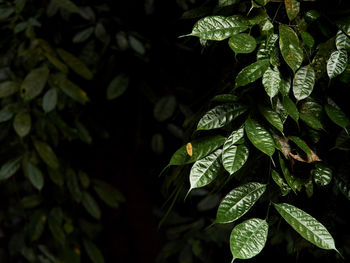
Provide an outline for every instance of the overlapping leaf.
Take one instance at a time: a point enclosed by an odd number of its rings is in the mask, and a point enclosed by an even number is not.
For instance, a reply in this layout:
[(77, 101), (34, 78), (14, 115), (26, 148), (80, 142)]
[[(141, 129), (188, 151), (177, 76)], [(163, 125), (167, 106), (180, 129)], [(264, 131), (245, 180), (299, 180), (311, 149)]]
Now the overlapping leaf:
[(323, 163), (317, 163), (315, 167), (316, 168), (312, 170), (311, 173), (316, 184), (321, 185), (319, 186), (324, 186), (328, 185), (331, 181), (332, 177), (332, 170), (330, 167)]
[(283, 196), (287, 195), (290, 191), (291, 189), (285, 182), (278, 172), (273, 169), (271, 169), (271, 175), (274, 181), (280, 188), (282, 195)]
[(311, 150), (305, 142), (300, 138), (296, 136), (290, 136), (289, 139), (290, 139), (302, 150), (309, 156), (311, 157), (312, 156), (312, 152)]
[(262, 59), (264, 60), (259, 60), (244, 68), (239, 72), (236, 78), (236, 82), (235, 86), (238, 87), (244, 86), (248, 84), (253, 82), (262, 77), (265, 72), (269, 67), (270, 64), (269, 59)]
[(331, 54), (327, 63), (327, 73), (330, 79), (331, 79), (339, 75), (345, 70), (347, 65), (348, 59), (346, 51), (342, 50), (338, 50), (336, 51), (335, 51)]
[(249, 154), (249, 148), (243, 144), (239, 145), (229, 144), (230, 143), (225, 143), (224, 145), (222, 158), (222, 162), (225, 169), (225, 170), (231, 174), (235, 173), (237, 171), (244, 165), (248, 158)]
[(349, 126), (350, 122), (348, 118), (343, 111), (329, 104), (326, 104), (324, 107), (326, 113), (331, 120), (336, 124), (343, 128), (345, 128)]
[(279, 68), (273, 68), (275, 69), (268, 68), (263, 75), (262, 82), (264, 87), (267, 94), (271, 99), (277, 95), (280, 89), (281, 84), (282, 81), (280, 73), (278, 69)]
[(269, 123), (282, 133), (283, 133), (283, 124), (281, 119), (278, 113), (274, 111), (270, 108), (268, 107), (260, 106), (259, 109), (261, 113)]
[(39, 95), (41, 93), (45, 86), (48, 79), (49, 73), (49, 69), (46, 67), (41, 67), (43, 68), (38, 68), (33, 70), (26, 76), (21, 85), (20, 91), (23, 98), (23, 99), (28, 101), (33, 99)]
[(315, 73), (313, 68), (309, 65), (307, 66), (301, 67), (296, 73), (293, 82), (293, 91), (294, 95), (297, 100), (301, 100), (306, 98), (310, 95), (313, 90), (313, 89), (315, 82)]
[(296, 0), (284, 0), (285, 6), (289, 20), (294, 20), (298, 14), (300, 10), (300, 3)]
[(256, 47), (256, 42), (255, 38), (250, 35), (245, 33), (241, 33), (233, 36), (229, 39), (228, 43), (230, 47), (235, 53), (235, 54), (246, 53), (250, 53), (254, 51)]
[(298, 191), (300, 191), (302, 187), (302, 183), (299, 178), (298, 178), (290, 173), (289, 169), (286, 166), (284, 161), (280, 155), (279, 156), (279, 160), (282, 172), (287, 183), (293, 191), (295, 193)]
[(336, 39), (336, 46), (338, 50), (343, 50), (350, 51), (350, 38), (340, 30), (337, 32)]

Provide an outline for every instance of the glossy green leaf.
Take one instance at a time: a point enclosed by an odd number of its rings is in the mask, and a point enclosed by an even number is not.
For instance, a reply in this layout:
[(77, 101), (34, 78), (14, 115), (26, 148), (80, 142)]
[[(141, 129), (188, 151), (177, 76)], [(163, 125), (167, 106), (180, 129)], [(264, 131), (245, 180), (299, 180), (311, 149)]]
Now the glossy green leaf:
[(254, 219), (249, 219), (237, 225), (232, 231), (230, 237), (230, 246), (233, 259), (249, 259), (259, 254), (264, 247), (267, 239), (268, 233), (268, 223), (264, 220), (256, 218), (252, 218)]
[(300, 10), (300, 3), (296, 0), (284, 0), (286, 10), (287, 14), (288, 17), (290, 21), (295, 19), (297, 16)]
[(58, 50), (57, 48), (57, 52), (63, 61), (76, 73), (82, 77), (88, 80), (90, 80), (93, 78), (93, 74), (87, 66), (80, 60), (72, 54), (64, 50), (59, 48)]
[(302, 139), (296, 136), (290, 136), (289, 139), (290, 139), (302, 150), (308, 155), (311, 157), (312, 155), (311, 149), (308, 146)]
[(196, 36), (202, 39), (211, 40), (217, 40), (219, 41), (242, 32), (248, 29), (249, 22), (245, 18), (238, 15), (228, 17), (220, 16), (210, 16), (200, 19), (194, 26), (191, 34), (186, 36)]
[(284, 98), (283, 96), (282, 103), (283, 107), (287, 112), (290, 117), (296, 122), (298, 122), (299, 118), (299, 112), (294, 102), (287, 96), (285, 96)]
[(107, 94), (106, 96), (108, 100), (112, 100), (117, 98), (124, 94), (124, 93), (127, 89), (129, 84), (129, 78), (127, 75), (123, 74), (119, 74), (112, 80), (107, 88)]
[(211, 101), (220, 103), (224, 103), (235, 102), (238, 100), (238, 97), (232, 94), (218, 94), (220, 95), (216, 95)]
[(241, 144), (244, 139), (244, 126), (243, 126), (238, 129), (233, 131), (230, 135), (226, 140), (224, 144), (224, 149), (228, 147), (230, 147), (230, 145), (237, 144)]
[(337, 32), (336, 39), (336, 46), (337, 50), (343, 50), (350, 51), (350, 38), (340, 30)]
[(47, 219), (46, 213), (43, 211), (37, 210), (31, 215), (28, 227), (31, 242), (32, 241), (38, 240), (41, 236), (43, 234)]
[(300, 45), (298, 37), (294, 30), (286, 25), (280, 24), (279, 29), (279, 44), (281, 52), (282, 55), (285, 61), (294, 72), (300, 67), (303, 61), (303, 51)]
[(273, 169), (271, 169), (271, 174), (272, 178), (274, 181), (280, 188), (283, 197), (284, 196), (286, 195), (290, 192), (291, 188), (285, 182), (278, 172)]
[(283, 124), (281, 119), (278, 113), (268, 107), (261, 106), (260, 105), (259, 110), (266, 120), (278, 130), (282, 133), (283, 133)]
[(14, 119), (13, 124), (14, 129), (16, 132), (20, 137), (24, 137), (29, 134), (29, 133), (31, 129), (31, 118), (30, 114), (25, 112), (17, 113)]
[(43, 110), (47, 113), (55, 109), (57, 102), (57, 90), (54, 88), (52, 88), (48, 90), (43, 97), (43, 101), (42, 104)]
[(80, 11), (80, 10), (75, 3), (70, 0), (52, 0), (52, 3), (72, 13), (79, 13)]
[(231, 145), (226, 147), (226, 149), (224, 145), (222, 160), (223, 165), (226, 171), (230, 173), (230, 175), (234, 174), (237, 171), (243, 167), (247, 160), (249, 155), (249, 148), (246, 146), (242, 144), (241, 145), (237, 145), (231, 144)]
[(51, 147), (46, 143), (41, 141), (35, 140), (34, 143), (35, 148), (42, 160), (50, 167), (54, 169), (58, 169), (59, 167), (59, 162), (56, 155), (53, 151)]
[(170, 118), (174, 113), (177, 105), (176, 98), (173, 96), (164, 96), (155, 104), (153, 112), (155, 119), (161, 122), (166, 120)]
[(268, 59), (270, 59), (270, 57), (273, 51), (277, 46), (278, 48), (278, 38), (279, 40), (278, 34), (270, 34), (267, 38), (260, 46), (257, 52), (257, 60)]
[(214, 152), (203, 158), (195, 162), (191, 169), (189, 178), (190, 182), (190, 186), (189, 193), (192, 189), (202, 187), (211, 183), (218, 175), (220, 171), (221, 165), (220, 160), (222, 151), (223, 150), (219, 149)]
[(318, 50), (312, 61), (312, 65), (315, 71), (316, 76), (316, 80), (322, 78), (327, 71), (327, 62), (331, 54), (334, 49), (334, 39), (332, 38), (327, 41), (318, 45)]
[(316, 168), (311, 171), (311, 175), (312, 175), (315, 182), (317, 184), (321, 186), (325, 186), (329, 184), (331, 181), (333, 172), (332, 171), (330, 167), (323, 163), (317, 163), (315, 167)]
[(104, 258), (101, 252), (92, 242), (85, 239), (83, 241), (84, 247), (90, 259), (93, 263), (105, 263)]
[(41, 171), (37, 166), (30, 162), (26, 162), (25, 168), (25, 172), (29, 179), (29, 180), (34, 187), (38, 190), (41, 191), (44, 185), (44, 177)]
[(298, 191), (300, 191), (302, 187), (302, 183), (301, 183), (300, 179), (290, 173), (289, 169), (286, 167), (285, 162), (279, 154), (279, 161), (281, 168), (283, 174), (286, 181), (289, 186), (293, 191), (295, 193)]
[(87, 192), (85, 191), (82, 196), (82, 203), (87, 212), (93, 217), (97, 219), (100, 219), (101, 217), (101, 211), (97, 203), (93, 197)]
[(274, 141), (270, 133), (260, 124), (256, 121), (250, 118), (248, 118), (245, 123), (245, 130), (248, 138), (255, 147), (264, 153), (271, 157), (274, 153), (275, 151), (275, 146)]
[(82, 193), (79, 184), (78, 179), (76, 174), (73, 169), (68, 169), (66, 172), (67, 186), (70, 193), (74, 200), (75, 201), (78, 203), (80, 203), (82, 199)]
[(239, 104), (233, 104), (229, 103), (231, 104), (226, 104), (217, 106), (214, 108), (208, 111), (200, 120), (197, 126), (197, 130), (208, 130), (213, 129), (220, 128), (224, 126), (229, 123), (237, 117), (242, 114), (247, 110), (247, 107)]
[(36, 97), (41, 93), (45, 86), (47, 82), (49, 75), (49, 69), (46, 67), (41, 67), (43, 68), (38, 68), (33, 70), (26, 76), (21, 85), (20, 91), (22, 96), (24, 100), (28, 101), (31, 100)]
[(48, 219), (48, 226), (54, 239), (62, 245), (66, 244), (65, 243), (66, 236), (62, 226), (63, 216), (62, 210), (60, 208), (56, 207), (57, 208), (53, 208), (50, 213)]
[(18, 91), (20, 86), (17, 82), (11, 81), (7, 81), (0, 83), (0, 98), (4, 98), (10, 96), (14, 94)]
[(256, 42), (255, 38), (250, 35), (245, 33), (241, 33), (233, 36), (229, 39), (228, 43), (230, 47), (234, 52), (236, 54), (240, 54), (240, 53), (244, 54), (253, 52), (255, 50), (256, 46)]
[(266, 189), (266, 185), (254, 182), (251, 182), (244, 185), (238, 187), (234, 189), (227, 195), (223, 199), (218, 208), (216, 219), (215, 223), (229, 223), (234, 221), (238, 219), (250, 210), (250, 209), (262, 195)]
[(65, 78), (63, 78), (59, 80), (59, 86), (60, 88), (65, 94), (81, 104), (84, 104), (89, 101), (89, 99), (85, 91), (84, 91), (79, 87), (75, 84), (69, 80)]
[(17, 172), (21, 165), (21, 157), (13, 159), (12, 159), (3, 164), (0, 169), (0, 181), (7, 180)]
[(218, 148), (222, 145), (223, 145), (226, 140), (226, 138), (222, 136), (218, 135), (214, 135), (191, 141), (192, 148), (193, 154), (192, 156), (189, 156), (186, 150), (186, 145), (184, 145), (177, 150), (173, 155), (170, 160), (169, 165), (183, 165), (187, 164), (192, 163), (206, 156)]
[(307, 66), (301, 67), (296, 73), (294, 77), (293, 84), (293, 90), (294, 96), (298, 101), (306, 98), (312, 93), (315, 82), (315, 73), (313, 67), (309, 65)]
[(262, 77), (265, 72), (269, 67), (270, 64), (269, 59), (262, 59), (264, 60), (259, 60), (244, 68), (239, 72), (236, 78), (236, 85), (235, 83), (236, 88), (239, 87), (244, 86), (248, 84), (253, 82)]
[(279, 68), (273, 68), (275, 69), (268, 68), (263, 75), (262, 82), (264, 87), (267, 94), (271, 99), (277, 95), (280, 89), (281, 83), (282, 82), (280, 73), (278, 69)]
[(288, 112), (286, 110), (283, 106), (281, 100), (278, 98), (276, 101), (276, 103), (274, 107), (275, 112), (278, 114), (283, 124), (287, 120), (288, 116)]
[(100, 199), (104, 202), (109, 206), (113, 208), (118, 208), (120, 203), (126, 202), (125, 201), (125, 197), (116, 189), (112, 186), (103, 182), (99, 181), (94, 187), (95, 192), (96, 192)]
[(325, 249), (332, 249), (336, 250), (335, 244), (333, 238), (325, 227), (313, 217), (302, 210), (292, 205), (284, 203), (279, 204), (274, 204), (275, 208), (286, 221), (290, 225), (292, 226), (294, 230), (298, 232), (301, 236), (313, 244), (320, 248)]
[(336, 124), (343, 128), (346, 128), (348, 125), (349, 127), (350, 122), (348, 118), (345, 114), (344, 112), (337, 108), (328, 104), (327, 103), (324, 107), (326, 113), (329, 118)]
[(235, 4), (240, 2), (242, 0), (219, 0), (218, 2), (218, 6), (221, 7), (223, 7)]
[(331, 54), (327, 63), (327, 73), (330, 79), (331, 79), (339, 75), (345, 70), (347, 65), (348, 59), (346, 51), (342, 50), (338, 50), (336, 51), (335, 51)]
[(310, 127), (317, 130), (322, 130), (323, 128), (323, 126), (319, 119), (311, 115), (303, 113), (300, 113), (299, 115), (301, 120), (303, 121)]

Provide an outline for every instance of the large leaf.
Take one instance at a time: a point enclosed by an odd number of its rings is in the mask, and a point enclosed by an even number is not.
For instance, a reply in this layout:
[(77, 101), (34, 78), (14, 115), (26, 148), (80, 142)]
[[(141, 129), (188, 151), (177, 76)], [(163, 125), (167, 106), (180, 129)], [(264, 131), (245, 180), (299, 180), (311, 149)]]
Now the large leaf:
[(248, 84), (253, 82), (262, 77), (265, 72), (269, 67), (270, 64), (269, 59), (262, 59), (264, 60), (259, 60), (244, 68), (239, 72), (236, 78), (236, 82), (235, 86), (237, 87), (244, 86)]
[(43, 110), (47, 113), (55, 109), (57, 102), (57, 90), (54, 88), (52, 88), (48, 90), (43, 97), (43, 101), (42, 104)]
[(175, 152), (171, 158), (169, 165), (183, 165), (187, 164), (192, 163), (206, 156), (221, 146), (225, 142), (226, 138), (222, 136), (218, 135), (214, 135), (214, 136), (205, 137), (200, 139), (194, 140), (190, 143), (192, 148), (192, 155), (190, 156), (187, 151), (186, 149), (186, 145), (184, 145)]
[(126, 90), (128, 87), (129, 83), (129, 79), (127, 75), (123, 74), (119, 74), (111, 81), (107, 88), (107, 94), (106, 96), (108, 100), (112, 100), (117, 98), (121, 96)]
[(327, 103), (324, 107), (326, 113), (331, 120), (336, 124), (343, 128), (346, 128), (348, 125), (349, 127), (350, 122), (348, 118), (345, 114), (344, 112), (337, 108), (328, 104)]
[(333, 238), (325, 227), (313, 217), (302, 210), (292, 205), (284, 203), (279, 204), (274, 204), (275, 208), (286, 221), (290, 225), (304, 238), (315, 245), (321, 248), (326, 249), (332, 249), (336, 250), (335, 244)]
[(209, 16), (201, 19), (193, 26), (192, 33), (187, 36), (196, 36), (202, 39), (213, 40), (223, 40), (231, 36), (242, 32), (248, 29), (249, 22), (245, 18), (238, 15), (228, 17), (220, 16)]
[(21, 162), (21, 157), (19, 158), (12, 159), (3, 164), (0, 169), (0, 181), (6, 180), (8, 179), (17, 172), (21, 165), (20, 160)]
[(275, 69), (268, 68), (263, 75), (262, 82), (264, 87), (267, 94), (271, 99), (279, 93), (280, 87), (282, 83), (281, 76), (279, 71), (278, 68), (273, 68)]
[(104, 258), (101, 252), (91, 241), (84, 239), (83, 241), (84, 247), (90, 259), (93, 263), (104, 263)]
[(4, 98), (10, 96), (14, 94), (18, 91), (20, 86), (17, 82), (11, 81), (7, 81), (0, 83), (0, 98)]
[(279, 29), (279, 44), (282, 56), (291, 69), (295, 72), (301, 65), (303, 61), (303, 51), (300, 45), (298, 37), (294, 30), (286, 25), (280, 24)]
[(338, 50), (343, 50), (350, 51), (350, 38), (340, 30), (337, 32), (336, 39), (336, 46)]
[(89, 101), (89, 99), (85, 91), (84, 91), (79, 87), (75, 84), (69, 80), (65, 78), (61, 78), (58, 83), (58, 84), (60, 88), (66, 95), (70, 97), (74, 100), (82, 104), (84, 104)]
[(261, 113), (270, 124), (271, 124), (278, 130), (283, 134), (283, 124), (281, 119), (278, 113), (268, 107), (260, 106), (259, 109)]
[(233, 36), (229, 39), (228, 43), (230, 47), (234, 52), (235, 54), (246, 53), (250, 53), (254, 51), (256, 47), (256, 42), (255, 38), (250, 35), (245, 33), (241, 33)]
[(41, 93), (45, 86), (48, 79), (49, 73), (49, 69), (46, 67), (41, 67), (43, 68), (38, 68), (33, 70), (26, 76), (21, 85), (20, 91), (23, 98), (23, 99), (28, 101), (31, 100), (36, 97)]
[(347, 65), (348, 59), (346, 51), (342, 50), (338, 51), (339, 50), (335, 51), (331, 54), (327, 63), (327, 73), (330, 79), (331, 79), (339, 75), (345, 70)]
[(218, 176), (221, 166), (220, 160), (222, 151), (223, 150), (219, 149), (214, 152), (203, 158), (195, 162), (191, 169), (190, 174), (190, 191), (195, 188), (203, 187), (204, 186), (209, 184)]
[(41, 141), (35, 140), (34, 143), (35, 148), (42, 160), (50, 167), (54, 169), (58, 169), (59, 167), (59, 162), (55, 154), (50, 146), (46, 143)]
[(301, 67), (296, 73), (293, 82), (293, 92), (295, 97), (298, 101), (307, 98), (311, 93), (313, 89), (315, 82), (315, 73), (313, 67), (309, 65), (307, 66)]
[(213, 129), (220, 128), (224, 126), (240, 115), (244, 113), (247, 109), (247, 107), (239, 104), (233, 104), (229, 103), (231, 104), (226, 104), (217, 106), (206, 113), (200, 120), (197, 126), (197, 130), (208, 130)]
[(253, 257), (260, 253), (264, 247), (267, 239), (268, 231), (268, 223), (264, 220), (256, 218), (252, 218), (245, 221), (236, 226), (232, 231), (230, 237), (230, 246), (233, 259), (237, 258), (240, 259), (248, 259)]
[(239, 145), (229, 144), (224, 144), (222, 159), (222, 162), (225, 169), (231, 175), (237, 171), (244, 165), (248, 158), (249, 154), (249, 148), (243, 144)]
[(43, 175), (41, 171), (37, 166), (30, 162), (26, 162), (25, 169), (26, 175), (28, 176), (29, 180), (31, 183), (37, 190), (41, 191), (44, 185), (44, 179)]
[(321, 185), (319, 186), (324, 186), (328, 185), (331, 181), (332, 177), (332, 171), (330, 167), (323, 163), (317, 163), (315, 167), (316, 168), (312, 170), (311, 173), (316, 184)]
[(287, 96), (285, 96), (284, 98), (283, 96), (282, 103), (283, 107), (287, 112), (290, 117), (296, 122), (298, 122), (299, 118), (299, 113), (298, 109), (293, 101)]
[(300, 10), (300, 3), (296, 0), (284, 0), (285, 6), (287, 13), (287, 15), (290, 21), (295, 19), (298, 14)]
[(274, 154), (275, 150), (275, 146), (274, 141), (270, 133), (260, 124), (256, 121), (250, 118), (248, 118), (245, 123), (245, 130), (248, 138), (256, 148), (263, 152), (271, 157)]
[(16, 132), (20, 137), (24, 137), (29, 134), (29, 133), (31, 129), (31, 117), (29, 113), (23, 112), (23, 113), (21, 112), (16, 115), (14, 119), (13, 124), (14, 129)]
[(87, 212), (92, 216), (97, 219), (100, 219), (101, 217), (101, 211), (97, 203), (93, 197), (87, 192), (83, 192), (82, 199), (82, 203)]
[(227, 195), (223, 199), (218, 208), (217, 214), (215, 222), (218, 223), (229, 223), (234, 221), (238, 219), (250, 210), (250, 209), (266, 190), (266, 185), (254, 182), (251, 182), (244, 185), (238, 187), (234, 189)]

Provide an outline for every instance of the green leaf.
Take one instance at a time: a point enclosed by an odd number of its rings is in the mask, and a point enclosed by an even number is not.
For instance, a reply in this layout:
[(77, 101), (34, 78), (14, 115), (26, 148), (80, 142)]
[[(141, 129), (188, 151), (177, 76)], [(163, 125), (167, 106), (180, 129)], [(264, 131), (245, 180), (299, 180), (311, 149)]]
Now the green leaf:
[(14, 129), (16, 132), (20, 137), (24, 137), (29, 134), (29, 133), (31, 129), (31, 117), (29, 113), (26, 113), (22, 112), (17, 114), (16, 115), (14, 119), (13, 124)]
[(31, 215), (28, 227), (30, 238), (31, 241), (34, 241), (39, 239), (43, 233), (47, 219), (46, 213), (43, 211), (37, 210), (39, 211), (36, 211)]
[(218, 223), (229, 223), (234, 221), (238, 219), (250, 210), (250, 209), (262, 195), (266, 189), (266, 185), (254, 182), (251, 182), (244, 185), (238, 187), (232, 190), (229, 194), (225, 196), (218, 208), (217, 214), (215, 222)]
[(244, 54), (253, 52), (254, 51), (256, 47), (256, 43), (255, 38), (246, 33), (242, 33), (233, 36), (229, 39), (228, 43), (230, 47), (234, 52), (236, 54), (240, 54), (240, 53)]
[(348, 59), (346, 51), (342, 50), (338, 51), (339, 50), (335, 51), (331, 54), (327, 63), (327, 73), (330, 79), (331, 79), (339, 75), (345, 70), (347, 65)]
[(82, 196), (82, 203), (84, 207), (89, 214), (96, 219), (100, 219), (101, 217), (101, 211), (97, 203), (93, 197), (87, 192), (85, 191)]
[(208, 111), (200, 120), (197, 126), (197, 130), (208, 130), (213, 129), (220, 128), (224, 126), (229, 123), (247, 110), (247, 107), (239, 104), (233, 104), (229, 103), (231, 104), (226, 104), (217, 106), (214, 108)]
[(269, 67), (270, 64), (269, 59), (262, 59), (264, 60), (259, 60), (244, 68), (239, 72), (236, 78), (236, 82), (235, 87), (241, 87), (253, 82), (262, 77), (265, 72)]
[(282, 99), (282, 103), (283, 107), (287, 112), (290, 117), (296, 122), (298, 123), (299, 117), (299, 112), (295, 104), (288, 96), (284, 96)]
[(36, 207), (41, 204), (43, 200), (41, 196), (37, 195), (30, 195), (22, 198), (20, 202), (23, 207), (29, 209)]
[(233, 258), (244, 259), (249, 259), (259, 254), (264, 247), (267, 239), (268, 231), (269, 227), (267, 221), (256, 218), (252, 218), (254, 219), (249, 219), (237, 225), (232, 231), (230, 237), (230, 247)]
[(177, 104), (175, 96), (164, 96), (156, 103), (154, 109), (153, 114), (156, 120), (160, 121), (160, 122), (164, 121), (168, 119), (174, 114)]
[(271, 157), (274, 153), (275, 151), (275, 146), (274, 141), (270, 133), (260, 124), (256, 121), (250, 118), (248, 118), (245, 123), (245, 130), (248, 138), (255, 147), (264, 153)]
[(214, 102), (223, 103), (236, 102), (238, 99), (238, 97), (232, 94), (219, 94), (221, 95), (217, 95), (210, 101)]
[(54, 239), (62, 245), (66, 244), (65, 243), (65, 233), (62, 228), (62, 224), (63, 214), (61, 209), (57, 207), (55, 208), (53, 208), (50, 213), (48, 219), (48, 225)]
[(81, 184), (85, 189), (89, 188), (90, 184), (90, 179), (88, 175), (84, 172), (83, 171), (79, 171), (78, 174), (79, 179)]
[(219, 173), (221, 168), (221, 164), (220, 162), (222, 150), (220, 149), (219, 149), (214, 152), (203, 158), (195, 162), (191, 169), (189, 178), (190, 180), (190, 187), (189, 192), (193, 189), (205, 186), (209, 184), (217, 177)]
[(211, 40), (215, 40), (219, 41), (242, 32), (248, 29), (249, 23), (244, 17), (237, 15), (228, 17), (220, 16), (210, 16), (200, 19), (194, 26), (191, 34), (186, 36), (196, 36), (202, 39)]
[(59, 167), (59, 162), (55, 154), (50, 146), (46, 143), (41, 141), (35, 140), (34, 142), (34, 146), (39, 155), (44, 162), (50, 167), (54, 169), (58, 169)]
[(315, 41), (313, 37), (310, 33), (304, 31), (300, 33), (302, 40), (306, 47), (310, 48), (310, 49), (315, 45)]
[(93, 74), (87, 66), (80, 60), (72, 54), (64, 50), (59, 48), (58, 50), (57, 48), (57, 52), (63, 61), (76, 73), (82, 77), (88, 80), (90, 80), (93, 78)]
[(119, 74), (112, 80), (107, 88), (107, 94), (106, 96), (108, 100), (112, 100), (117, 98), (124, 94), (124, 93), (128, 87), (129, 83), (129, 78), (127, 75), (123, 74)]
[(298, 37), (294, 30), (286, 25), (280, 24), (279, 29), (279, 44), (281, 52), (282, 55), (285, 61), (294, 72), (300, 67), (303, 61), (303, 51), (300, 45)]
[(189, 156), (186, 150), (186, 145), (184, 145), (175, 152), (171, 158), (169, 165), (183, 165), (187, 164), (192, 163), (202, 158), (203, 158), (224, 144), (226, 138), (220, 135), (212, 135), (214, 136), (203, 137), (205, 138), (198, 139), (191, 141), (192, 148), (192, 152), (193, 152), (192, 156)]
[(83, 241), (84, 247), (90, 259), (93, 263), (104, 263), (104, 259), (102, 254), (101, 252), (92, 242), (85, 239)]
[(284, 203), (279, 204), (274, 204), (275, 208), (286, 221), (290, 225), (292, 226), (294, 230), (298, 232), (301, 236), (313, 244), (320, 248), (325, 249), (333, 249), (337, 251), (334, 241), (332, 237), (326, 228), (319, 222), (314, 218), (302, 210), (292, 205)]
[(222, 162), (225, 169), (228, 173), (229, 172), (231, 176), (233, 174), (241, 168), (243, 167), (247, 160), (249, 155), (249, 148), (246, 146), (242, 144), (240, 145), (236, 145), (232, 144), (230, 145), (225, 143), (224, 145), (222, 158)]
[(64, 9), (69, 12), (74, 13), (79, 13), (80, 11), (80, 10), (72, 1), (68, 0), (52, 0), (52, 3), (55, 5), (59, 6), (59, 7)]
[(287, 195), (290, 192), (291, 188), (285, 182), (278, 172), (273, 169), (271, 169), (271, 175), (274, 181), (280, 188), (282, 195), (283, 196)]
[(280, 155), (279, 153), (279, 161), (281, 168), (282, 172), (287, 183), (293, 191), (295, 193), (298, 191), (300, 191), (302, 187), (302, 183), (301, 183), (300, 179), (291, 174), (289, 170), (286, 166), (284, 161)]
[(304, 184), (305, 188), (305, 191), (306, 193), (309, 198), (312, 197), (312, 196), (314, 192), (314, 187), (312, 179), (312, 177), (310, 177), (308, 181)]
[(300, 138), (296, 136), (290, 136), (289, 139), (290, 139), (302, 150), (308, 155), (311, 157), (312, 157), (312, 153), (311, 150), (305, 142)]
[(0, 169), (0, 181), (6, 180), (8, 179), (17, 172), (21, 165), (21, 161), (22, 157), (20, 157), (18, 158), (12, 159), (3, 164)]
[(280, 73), (278, 69), (279, 68), (273, 68), (275, 69), (268, 68), (263, 75), (262, 82), (264, 87), (267, 94), (270, 98), (271, 99), (277, 95), (280, 89), (281, 83), (282, 82)]
[(323, 128), (323, 126), (319, 119), (309, 114), (300, 113), (299, 115), (301, 120), (303, 121), (310, 127), (317, 130), (322, 130)]
[(340, 30), (337, 32), (336, 39), (336, 46), (337, 50), (341, 50), (350, 51), (350, 38)]
[(242, 0), (219, 0), (218, 5), (219, 7), (223, 7), (232, 5), (240, 2)]
[(75, 201), (78, 203), (80, 203), (82, 199), (82, 193), (79, 184), (77, 176), (73, 169), (69, 169), (66, 171), (67, 185), (68, 189), (74, 200)]
[(243, 126), (238, 129), (233, 131), (229, 137), (226, 140), (223, 148), (226, 148), (233, 144), (242, 144), (243, 141), (244, 143), (244, 126)]
[(94, 187), (95, 192), (96, 192), (100, 199), (104, 202), (109, 206), (113, 208), (118, 208), (120, 203), (126, 202), (125, 201), (125, 197), (116, 189), (110, 185), (105, 183), (101, 181), (98, 181)]
[(297, 16), (300, 10), (300, 3), (296, 0), (284, 0), (286, 10), (287, 14), (288, 17), (290, 21), (294, 20)]
[(325, 186), (329, 184), (331, 182), (332, 176), (332, 171), (330, 167), (323, 163), (317, 163), (315, 167), (316, 168), (311, 171), (311, 175), (312, 175), (315, 182), (317, 184), (321, 186)]
[(301, 67), (296, 73), (293, 82), (293, 92), (295, 97), (298, 101), (307, 98), (312, 92), (315, 82), (315, 73), (313, 67), (309, 65), (307, 66)]
[(283, 134), (283, 124), (281, 119), (278, 113), (268, 107), (260, 106), (259, 109), (261, 113), (270, 124), (272, 125)]
[(60, 170), (48, 169), (48, 173), (50, 178), (52, 181), (52, 182), (61, 187), (63, 186), (64, 182), (64, 178), (62, 172), (58, 171)]
[(85, 29), (81, 31), (80, 31), (76, 34), (74, 36), (72, 40), (73, 43), (81, 43), (86, 41), (93, 33), (95, 28), (93, 27), (89, 27)]
[(43, 97), (43, 101), (42, 104), (43, 110), (47, 113), (55, 109), (57, 102), (57, 90), (54, 88), (52, 88), (48, 90)]
[(81, 104), (84, 104), (89, 101), (89, 99), (85, 91), (84, 91), (75, 84), (69, 80), (65, 78), (63, 78), (59, 80), (59, 86), (60, 88), (65, 94)]
[(350, 122), (348, 118), (345, 114), (344, 112), (337, 108), (328, 104), (327, 103), (324, 107), (325, 111), (327, 115), (334, 123), (343, 128), (346, 128), (348, 125), (349, 127)]
[(278, 34), (270, 34), (267, 38), (260, 46), (257, 52), (257, 60), (268, 59), (270, 59), (271, 55), (276, 47), (278, 47), (278, 41), (279, 37)]
[(0, 123), (8, 121), (8, 120), (12, 119), (12, 118), (14, 114), (13, 109), (12, 111), (10, 107), (6, 107), (0, 110)]
[(34, 187), (38, 190), (41, 191), (44, 185), (44, 178), (42, 173), (40, 169), (36, 166), (30, 162), (26, 162), (25, 166), (25, 170), (27, 177), (28, 175), (29, 180)]
[(49, 75), (49, 69), (46, 67), (41, 67), (43, 68), (38, 68), (33, 70), (26, 76), (21, 85), (20, 91), (22, 96), (24, 100), (28, 101), (33, 99), (39, 95), (41, 93), (45, 86), (47, 82)]
[(10, 96), (14, 94), (18, 91), (20, 86), (17, 82), (11, 81), (7, 81), (0, 83), (0, 98), (4, 98)]

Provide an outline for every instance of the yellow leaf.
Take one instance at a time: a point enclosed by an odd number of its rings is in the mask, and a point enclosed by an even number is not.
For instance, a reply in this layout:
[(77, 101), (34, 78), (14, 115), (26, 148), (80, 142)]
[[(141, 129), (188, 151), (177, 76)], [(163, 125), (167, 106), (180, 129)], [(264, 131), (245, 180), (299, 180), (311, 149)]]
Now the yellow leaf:
[(193, 154), (192, 148), (192, 145), (190, 142), (186, 144), (186, 149), (187, 153), (191, 158)]

